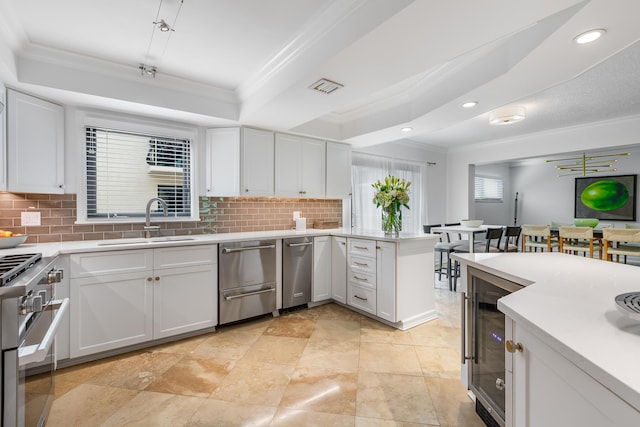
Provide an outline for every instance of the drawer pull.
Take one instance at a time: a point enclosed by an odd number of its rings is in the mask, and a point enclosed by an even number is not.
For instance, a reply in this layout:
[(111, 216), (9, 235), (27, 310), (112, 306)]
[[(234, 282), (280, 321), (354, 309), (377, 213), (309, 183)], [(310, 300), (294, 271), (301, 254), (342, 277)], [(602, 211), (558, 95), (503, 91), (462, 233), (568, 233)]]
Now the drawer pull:
[(270, 289), (266, 289), (250, 292), (239, 294), (238, 295), (224, 296), (225, 300), (231, 300), (245, 297), (255, 295), (271, 292), (273, 292), (277, 289), (273, 288), (268, 288)]
[(364, 267), (368, 266), (368, 263), (363, 263), (355, 261), (354, 260), (354, 264), (360, 266), (366, 266)]
[(368, 281), (368, 279), (366, 278), (362, 278), (357, 276), (353, 276), (354, 278), (355, 279), (359, 281), (369, 282)]
[(354, 248), (364, 250), (368, 250), (368, 247), (364, 246), (354, 246)]
[(357, 295), (353, 295), (355, 296), (353, 297), (363, 301), (367, 301), (367, 298), (364, 298)]

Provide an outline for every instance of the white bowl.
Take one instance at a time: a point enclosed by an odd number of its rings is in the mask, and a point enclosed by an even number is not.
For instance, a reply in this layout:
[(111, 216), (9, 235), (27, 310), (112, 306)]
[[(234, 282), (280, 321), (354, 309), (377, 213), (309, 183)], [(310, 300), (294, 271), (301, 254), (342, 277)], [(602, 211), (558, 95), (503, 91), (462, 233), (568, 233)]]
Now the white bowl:
[(467, 227), (475, 228), (480, 226), (483, 225), (484, 220), (461, 220), (460, 222), (462, 226)]
[(17, 235), (19, 236), (4, 237), (0, 237), (0, 249), (4, 249), (11, 248), (15, 247), (23, 243), (27, 240), (28, 236), (26, 235)]

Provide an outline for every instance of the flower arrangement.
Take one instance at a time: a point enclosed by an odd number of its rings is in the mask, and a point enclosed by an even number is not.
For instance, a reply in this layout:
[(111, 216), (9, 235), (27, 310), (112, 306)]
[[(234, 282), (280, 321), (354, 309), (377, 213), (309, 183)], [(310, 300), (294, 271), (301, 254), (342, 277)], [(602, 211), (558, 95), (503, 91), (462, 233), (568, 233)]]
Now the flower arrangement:
[(409, 200), (408, 189), (412, 183), (389, 174), (383, 181), (379, 180), (371, 186), (375, 189), (375, 193), (373, 201), (377, 207), (382, 207), (382, 227), (386, 234), (394, 232), (397, 234), (402, 228), (402, 218), (401, 207), (409, 208), (408, 204)]

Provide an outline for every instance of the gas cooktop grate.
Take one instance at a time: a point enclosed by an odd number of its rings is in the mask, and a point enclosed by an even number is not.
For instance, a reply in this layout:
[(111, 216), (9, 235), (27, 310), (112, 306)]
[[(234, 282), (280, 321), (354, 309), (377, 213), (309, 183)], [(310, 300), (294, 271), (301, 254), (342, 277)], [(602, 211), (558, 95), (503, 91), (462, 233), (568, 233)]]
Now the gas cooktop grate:
[(5, 286), (14, 280), (31, 267), (42, 258), (42, 254), (38, 253), (33, 253), (31, 254), (21, 254), (7, 255), (0, 257), (0, 286)]
[(616, 305), (619, 311), (631, 318), (640, 321), (640, 292), (631, 292), (618, 295), (615, 299)]

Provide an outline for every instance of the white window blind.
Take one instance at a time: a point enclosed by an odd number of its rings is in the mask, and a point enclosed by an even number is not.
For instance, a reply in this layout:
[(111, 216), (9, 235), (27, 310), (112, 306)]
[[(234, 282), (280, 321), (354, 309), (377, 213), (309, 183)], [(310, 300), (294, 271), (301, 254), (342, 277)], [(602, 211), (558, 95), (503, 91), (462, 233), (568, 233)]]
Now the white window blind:
[(503, 202), (503, 180), (499, 178), (483, 177), (475, 176), (475, 200), (478, 201)]
[[(145, 216), (146, 202), (153, 197), (161, 197), (168, 205), (169, 217), (190, 217), (192, 202), (191, 140), (179, 139), (91, 127), (86, 127), (86, 202), (87, 218), (120, 219)], [(163, 212), (162, 208), (158, 203), (154, 203), (151, 214), (161, 216)]]

